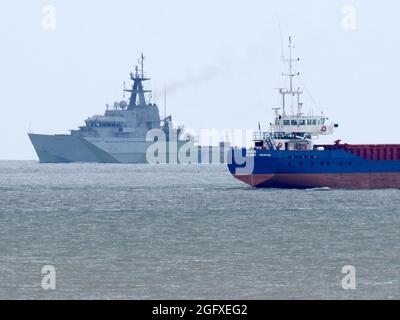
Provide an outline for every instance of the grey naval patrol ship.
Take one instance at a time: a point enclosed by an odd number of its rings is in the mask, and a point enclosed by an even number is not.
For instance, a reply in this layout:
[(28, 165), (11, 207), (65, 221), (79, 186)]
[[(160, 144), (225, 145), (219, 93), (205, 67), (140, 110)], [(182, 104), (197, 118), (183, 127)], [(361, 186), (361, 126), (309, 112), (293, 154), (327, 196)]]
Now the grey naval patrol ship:
[[(60, 163), (83, 162), (110, 163), (149, 163), (146, 154), (148, 148), (158, 139), (150, 140), (145, 138), (150, 130), (157, 129), (165, 133), (166, 141), (174, 140), (174, 151), (167, 146), (163, 151), (165, 161), (159, 162), (176, 163), (177, 153), (182, 146), (189, 142), (190, 137), (183, 137), (182, 127), (174, 127), (171, 115), (161, 120), (158, 105), (147, 101), (146, 96), (152, 90), (145, 90), (143, 82), (151, 79), (144, 76), (143, 65), (144, 57), (142, 53), (139, 63), (135, 68), (135, 73), (131, 73), (130, 77), (133, 82), (131, 89), (123, 89), (131, 94), (129, 101), (115, 102), (113, 108), (108, 107), (103, 115), (95, 115), (85, 120), (85, 125), (76, 130), (71, 130), (69, 134), (46, 135), (29, 133), (29, 137), (41, 163)], [(196, 155), (192, 162), (207, 163), (216, 162), (221, 163), (225, 162), (229, 147), (229, 143), (221, 142), (218, 147), (210, 146), (206, 147), (196, 146)]]

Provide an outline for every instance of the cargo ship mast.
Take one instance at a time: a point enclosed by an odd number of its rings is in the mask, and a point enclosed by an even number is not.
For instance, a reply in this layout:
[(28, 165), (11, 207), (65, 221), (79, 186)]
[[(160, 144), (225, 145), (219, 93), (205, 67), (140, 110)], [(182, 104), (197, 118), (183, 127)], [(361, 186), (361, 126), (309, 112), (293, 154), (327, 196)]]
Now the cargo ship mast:
[(288, 59), (283, 56), (283, 61), (289, 64), (289, 73), (284, 73), (281, 75), (290, 77), (289, 78), (289, 89), (281, 88), (280, 87), (279, 91), (282, 96), (282, 115), (286, 117), (286, 95), (298, 96), (297, 97), (297, 115), (301, 117), (302, 108), (302, 104), (300, 101), (300, 96), (303, 92), (300, 88), (296, 89), (293, 89), (293, 77), (295, 76), (299, 76), (300, 74), (299, 72), (295, 73), (293, 73), (293, 62), (301, 60), (299, 58), (295, 59), (292, 58), (292, 49), (296, 47), (292, 44), (292, 39), (290, 35), (289, 40), (289, 57)]
[[(275, 121), (270, 124), (270, 132), (255, 132), (253, 138), (255, 145), (255, 149), (286, 150), (311, 150), (313, 147), (313, 139), (323, 135), (331, 135), (338, 124), (328, 123), (328, 118), (322, 114), (314, 116), (312, 114), (306, 115), (302, 113), (303, 104), (300, 100), (300, 96), (304, 92), (299, 88), (294, 88), (294, 77), (301, 74), (295, 71), (293, 63), (301, 60), (298, 58), (294, 59), (292, 53), (292, 49), (296, 47), (292, 43), (292, 37), (289, 37), (289, 58), (283, 57), (283, 62), (288, 63), (288, 73), (282, 73), (283, 76), (289, 78), (289, 88), (279, 88), (279, 92), (282, 97), (282, 106), (277, 108), (273, 108), (275, 115)], [(287, 112), (286, 99), (287, 96), (296, 97), (297, 105), (297, 112)]]

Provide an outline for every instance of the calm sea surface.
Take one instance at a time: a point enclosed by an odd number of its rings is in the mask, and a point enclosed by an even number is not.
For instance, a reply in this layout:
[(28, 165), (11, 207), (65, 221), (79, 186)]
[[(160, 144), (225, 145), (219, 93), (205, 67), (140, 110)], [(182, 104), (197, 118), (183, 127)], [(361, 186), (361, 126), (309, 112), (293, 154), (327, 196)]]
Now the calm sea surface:
[[(400, 298), (400, 190), (361, 191), (253, 189), (235, 180), (223, 165), (126, 165), (92, 164), (45, 165), (27, 161), (2, 161), (0, 165), (0, 299), (98, 299), (204, 299), (224, 298), (229, 299), (310, 299)], [(46, 264), (56, 268), (56, 290), (43, 290), (41, 269)], [(341, 272), (344, 265), (353, 265), (356, 269), (356, 290), (343, 290), (341, 283), (344, 276)]]

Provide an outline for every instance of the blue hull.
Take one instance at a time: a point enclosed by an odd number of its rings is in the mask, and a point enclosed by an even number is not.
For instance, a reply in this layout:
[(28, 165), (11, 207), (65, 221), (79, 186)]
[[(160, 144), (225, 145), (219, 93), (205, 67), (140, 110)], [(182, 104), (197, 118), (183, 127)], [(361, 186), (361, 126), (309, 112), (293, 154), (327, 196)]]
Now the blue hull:
[(322, 187), (343, 188), (360, 188), (364, 189), (381, 188), (400, 188), (400, 160), (367, 160), (344, 150), (281, 151), (271, 150), (257, 150), (255, 154), (246, 154), (246, 149), (235, 149), (230, 152), (228, 159), (228, 167), (231, 173), (240, 180), (255, 187), (304, 188)]

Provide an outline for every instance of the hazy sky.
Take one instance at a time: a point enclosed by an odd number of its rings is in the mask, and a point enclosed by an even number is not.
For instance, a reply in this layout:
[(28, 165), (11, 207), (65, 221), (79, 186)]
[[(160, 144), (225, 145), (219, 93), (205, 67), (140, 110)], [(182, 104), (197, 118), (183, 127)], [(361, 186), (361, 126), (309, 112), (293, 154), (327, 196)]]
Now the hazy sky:
[[(282, 86), (281, 40), (279, 23), (286, 49), (287, 35), (292, 34), (296, 45), (295, 55), (303, 59), (297, 68), (312, 97), (304, 93), (304, 108), (319, 108), (340, 126), (334, 137), (329, 137), (329, 141), (340, 138), (349, 143), (400, 143), (399, 135), (400, 111), (397, 97), (400, 69), (399, 15), (400, 1), (309, 0), (293, 1), (174, 0), (142, 1), (130, 0), (12, 0), (0, 4), (0, 36), (1, 40), (0, 79), (1, 124), (0, 129), (0, 159), (36, 159), (36, 155), (27, 135), (29, 128), (36, 133), (65, 133), (83, 124), (84, 119), (94, 114), (103, 114), (106, 104), (122, 99), (122, 83), (129, 80), (129, 74), (142, 50), (146, 57), (145, 66), (147, 73), (153, 79), (146, 87), (155, 90), (155, 98), (162, 109), (162, 89), (169, 86), (168, 111), (178, 123), (197, 130), (201, 128), (256, 128), (259, 120), (265, 130), (273, 117), (272, 107), (278, 106), (280, 100), (275, 88)], [(50, 4), (55, 10), (55, 29), (46, 30), (49, 26), (46, 13)]]

